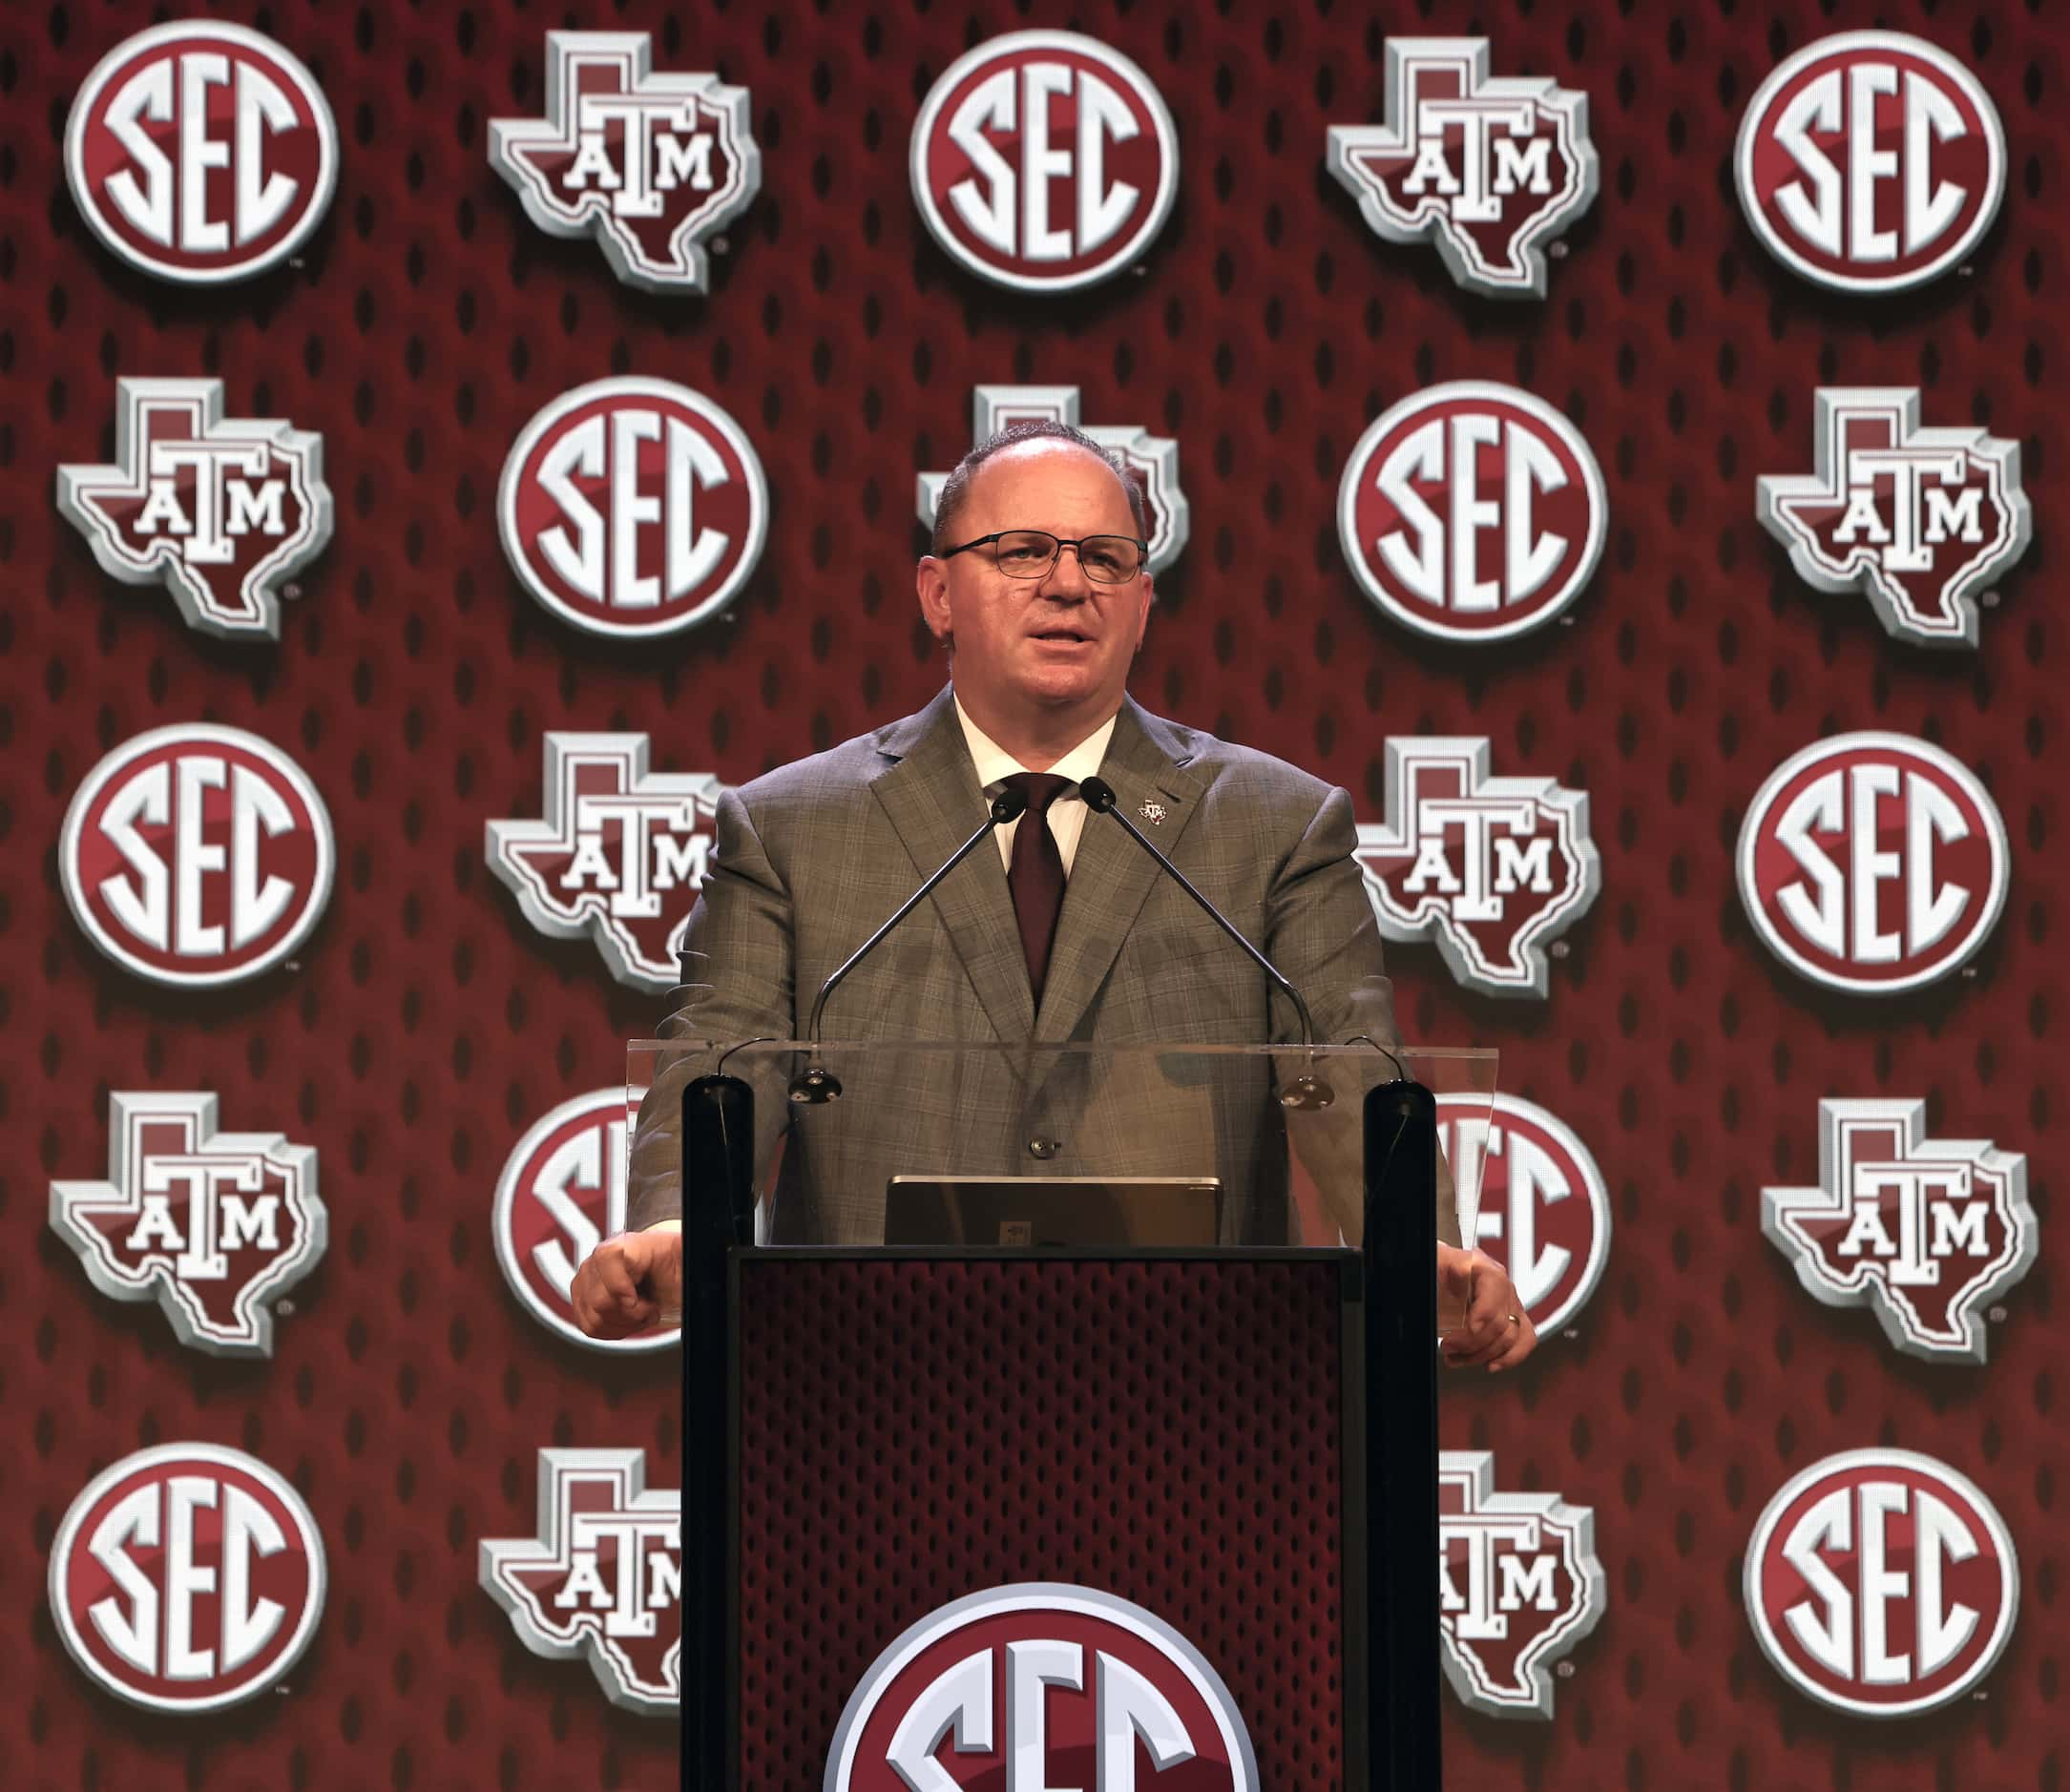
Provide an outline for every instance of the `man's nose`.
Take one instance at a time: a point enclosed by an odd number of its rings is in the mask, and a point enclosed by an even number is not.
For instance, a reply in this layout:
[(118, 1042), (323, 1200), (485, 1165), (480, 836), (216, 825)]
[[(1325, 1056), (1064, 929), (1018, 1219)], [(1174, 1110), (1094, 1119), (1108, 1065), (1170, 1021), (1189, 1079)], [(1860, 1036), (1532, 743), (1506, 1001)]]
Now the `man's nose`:
[(1091, 581), (1087, 578), (1079, 558), (1079, 550), (1077, 544), (1066, 542), (1060, 544), (1056, 559), (1043, 580), (1040, 589), (1043, 594), (1061, 599), (1085, 600), (1092, 596)]

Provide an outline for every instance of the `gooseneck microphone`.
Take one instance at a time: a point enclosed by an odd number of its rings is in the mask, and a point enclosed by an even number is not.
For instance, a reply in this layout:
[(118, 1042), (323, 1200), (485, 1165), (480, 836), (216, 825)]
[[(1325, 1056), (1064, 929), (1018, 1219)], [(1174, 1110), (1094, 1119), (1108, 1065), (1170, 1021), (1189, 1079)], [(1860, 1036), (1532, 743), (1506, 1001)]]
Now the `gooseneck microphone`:
[(1091, 811), (1111, 815), (1129, 835), (1293, 1004), (1300, 1025), (1303, 1045), (1309, 1054), (1309, 1071), (1289, 1083), (1280, 1094), (1281, 1104), (1292, 1110), (1315, 1110), (1328, 1107), (1334, 1099), (1334, 1090), (1313, 1073), (1314, 1028), (1311, 1014), (1301, 993), (1129, 818), (1119, 808), (1113, 787), (1096, 776), (1080, 781), (1077, 792)]
[(789, 1100), (806, 1104), (826, 1103), (842, 1095), (842, 1083), (817, 1058), (824, 1011), (831, 994), (872, 950), (970, 854), (992, 837), (996, 828), (1018, 820), (1027, 807), (1027, 792), (1017, 787), (1003, 791), (992, 801), (986, 821), (942, 865), (825, 980), (816, 996), (805, 1036), (815, 1049), (813, 1063), (788, 1082)]

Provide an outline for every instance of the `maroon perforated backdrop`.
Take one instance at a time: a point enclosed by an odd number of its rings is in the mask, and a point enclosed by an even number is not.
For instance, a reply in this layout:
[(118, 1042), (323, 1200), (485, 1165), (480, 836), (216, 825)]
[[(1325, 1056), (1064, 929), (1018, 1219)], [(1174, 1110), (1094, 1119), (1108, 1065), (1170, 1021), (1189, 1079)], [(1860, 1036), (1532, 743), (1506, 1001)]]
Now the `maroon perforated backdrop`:
[[(965, 446), (974, 382), (1077, 383), (1088, 422), (1138, 423), (1180, 440), (1193, 541), (1167, 578), (1135, 688), (1148, 703), (1343, 782), (1373, 821), (1388, 734), (1489, 734), (1499, 770), (1549, 774), (1590, 793), (1605, 886), (1538, 1005), (1466, 997), (1428, 948), (1394, 951), (1410, 1036), (1500, 1045), (1505, 1087), (1554, 1107), (1604, 1165), (1618, 1227), (1603, 1287), (1521, 1374), (1446, 1386), (1446, 1441), (1496, 1450), (1501, 1483), (1593, 1507), (1610, 1602), (1545, 1723), (1494, 1723), (1447, 1703), (1453, 1785), (2057, 1786), (2063, 1773), (2055, 1240), (2012, 1300), (1981, 1369), (1898, 1360), (1864, 1314), (1814, 1306), (1758, 1228), (1763, 1182), (1812, 1180), (1823, 1094), (1927, 1094), (1935, 1132), (2031, 1153), (2034, 1204), (2047, 1226), (2064, 1007), (2059, 557), (2069, 34), (2039, 4), (1417, 6), (1140, 4), (1040, 19), (1011, 6), (324, 6), (227, 9), (297, 52), (330, 96), (343, 141), (338, 199), (299, 266), (212, 294), (133, 275), (91, 241), (63, 186), (59, 143), (72, 93), (148, 8), (60, 5), (0, 10), (0, 367), (9, 383), (0, 492), (3, 1208), (16, 1251), (0, 1282), (6, 1777), (37, 1785), (656, 1787), (673, 1782), (675, 1729), (610, 1707), (582, 1665), (530, 1656), (475, 1581), (478, 1540), (530, 1533), (538, 1446), (646, 1446), (657, 1485), (677, 1479), (674, 1361), (580, 1355), (509, 1298), (488, 1242), (494, 1175), (518, 1135), (557, 1100), (611, 1080), (654, 1006), (610, 981), (593, 946), (542, 939), (483, 865), (484, 819), (537, 814), (545, 730), (648, 730), (657, 767), (740, 780), (924, 703), (945, 671), (910, 600), (912, 476)], [(57, 1643), (40, 1582), (57, 1519), (100, 1467), (145, 1443), (189, 1437), (243, 1447), (303, 1490), (331, 1552), (330, 1607), (284, 1694), (214, 1719), (148, 1719), (92, 1691)], [(1995, 1500), (2020, 1550), (2023, 1616), (1983, 1700), (1899, 1725), (1846, 1723), (1805, 1703), (1761, 1658), (1739, 1605), (1740, 1551), (1769, 1492), (1820, 1454), (1882, 1441), (1944, 1459)], [(1924, 734), (1978, 773), (2013, 833), (2012, 902), (1974, 977), (1875, 1006), (1826, 998), (1772, 963), (1739, 911), (1730, 853), (1742, 810), (1784, 752), (1850, 726)], [(340, 838), (338, 889), (294, 965), (228, 993), (178, 997), (115, 971), (72, 923), (54, 875), (65, 804), (103, 751), (147, 727), (198, 719), (251, 729), (286, 747), (321, 787)], [(1960, 53), (1996, 97), (2013, 147), (2005, 212), (1969, 269), (1909, 298), (1843, 303), (1782, 272), (1741, 220), (1727, 163), (1740, 111), (1778, 56), (1829, 31), (1876, 23), (1917, 32)], [(1137, 58), (1175, 113), (1184, 161), (1177, 210), (1141, 271), (1064, 303), (1009, 297), (957, 273), (919, 225), (906, 181), (907, 129), (931, 79), (969, 43), (1032, 22), (1079, 25)], [(1439, 651), (1382, 620), (1341, 565), (1332, 518), (1343, 458), (1377, 411), (1423, 385), (1474, 376), (1518, 383), (1566, 412), (1593, 444), (1610, 488), (1609, 549), (1567, 626), (1506, 649)], [(659, 647), (612, 647), (551, 620), (508, 572), (491, 511), (502, 457), (528, 417), (569, 385), (619, 371), (677, 378), (721, 402), (754, 439), (773, 492), (770, 548), (729, 616)], [(215, 1088), (226, 1124), (317, 1146), (332, 1240), (266, 1362), (214, 1362), (177, 1345), (157, 1309), (105, 1301), (43, 1222), (49, 1179), (104, 1175), (110, 1088)], [(2022, 443), (2037, 538), (1972, 654), (1933, 656), (1891, 640), (1860, 601), (1809, 594), (1753, 519), (1753, 477), (1805, 467), (1813, 385), (1917, 383), (1937, 414)], [(276, 645), (223, 645), (183, 627), (168, 596), (107, 579), (51, 502), (54, 465), (108, 455), (116, 374), (221, 376), (229, 409), (322, 431), (339, 516)], [(1502, 72), (1548, 73), (1589, 94), (1603, 186), (1537, 305), (1464, 295), (1428, 251), (1381, 244), (1321, 166), (1325, 126), (1378, 117), (1380, 38), (1388, 28), (1493, 34)], [(485, 160), (486, 119), (538, 110), (545, 29), (652, 29), (659, 66), (716, 70), (751, 89), (764, 179), (700, 299), (647, 296), (614, 280), (595, 245), (542, 237)]]

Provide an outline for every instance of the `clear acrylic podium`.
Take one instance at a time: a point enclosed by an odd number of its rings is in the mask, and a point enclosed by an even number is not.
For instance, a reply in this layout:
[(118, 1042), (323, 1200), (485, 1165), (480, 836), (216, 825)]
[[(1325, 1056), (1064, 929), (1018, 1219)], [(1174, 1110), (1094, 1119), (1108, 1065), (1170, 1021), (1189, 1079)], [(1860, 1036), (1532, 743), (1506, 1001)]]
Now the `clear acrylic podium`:
[[(628, 1198), (634, 1226), (680, 1211), (684, 1237), (683, 1785), (770, 1792), (850, 1784), (826, 1764), (852, 1719), (851, 1694), (889, 1642), (951, 1603), (1009, 1583), (1085, 1586), (1150, 1611), (1200, 1649), (1241, 1713), (1255, 1782), (1427, 1791), (1440, 1785), (1435, 1338), (1458, 1319), (1437, 1308), (1436, 1244), (1474, 1238), (1478, 1188), (1456, 1185), (1438, 1150), (1438, 1119), (1487, 1119), (1497, 1055), (1479, 1050), (1060, 1044), (636, 1041), (628, 1050)], [(981, 1784), (996, 1766), (943, 1746), (944, 1783)], [(1059, 1695), (1055, 1722), (1078, 1720)]]

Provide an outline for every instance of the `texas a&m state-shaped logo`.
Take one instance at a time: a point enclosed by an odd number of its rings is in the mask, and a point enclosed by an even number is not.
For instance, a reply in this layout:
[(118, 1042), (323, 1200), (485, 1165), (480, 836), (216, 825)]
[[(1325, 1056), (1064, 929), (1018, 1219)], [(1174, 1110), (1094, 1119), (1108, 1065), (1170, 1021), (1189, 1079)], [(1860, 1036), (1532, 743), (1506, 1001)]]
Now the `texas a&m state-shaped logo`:
[(1757, 481), (1757, 517), (1788, 550), (1793, 569), (1815, 589), (1835, 594), (1863, 594), (1891, 636), (1929, 645), (1976, 646), (1980, 594), (2025, 552), (2032, 534), (2031, 507), (2022, 488), (2019, 444), (1972, 427), (1921, 427), (1920, 394), (1916, 387), (1819, 388), (1814, 396), (1812, 475), (1762, 475)]
[(1848, 293), (1892, 293), (1932, 281), (1964, 261), (1996, 218), (2005, 187), (2006, 141), (2002, 122), (1987, 92), (1963, 64), (1930, 42), (1898, 32), (1865, 30), (1820, 38), (1780, 63), (1756, 92), (1741, 122), (1733, 169), (1743, 210), (1760, 240), (1784, 265), (1817, 284)]
[(1172, 117), (1155, 85), (1134, 61), (1091, 37), (1060, 31), (1024, 31), (984, 41), (952, 63), (930, 89), (912, 128), (909, 160), (913, 197), (930, 234), (961, 266), (994, 284), (1030, 292), (1055, 292), (1096, 285), (1136, 262), (1169, 217), (1177, 192), (1180, 148)]
[(1385, 748), (1385, 821), (1359, 824), (1357, 857), (1383, 938), (1405, 942), (1433, 937), (1445, 963), (1461, 984), (1495, 994), (1544, 998), (1549, 989), (1548, 946), (1589, 909), (1600, 888), (1600, 862), (1589, 833), (1587, 795), (1540, 777), (1492, 777), (1488, 738), (1420, 737), (1389, 740)]
[(1744, 1605), (1762, 1650), (1787, 1681), (1812, 1700), (1846, 1714), (1880, 1719), (1912, 1716), (1954, 1703), (1967, 1695), (1997, 1662), (2010, 1639), (2019, 1606), (2019, 1569), (2014, 1543), (1997, 1510), (1972, 1481), (1944, 1463), (1914, 1452), (1881, 1446), (1831, 1455), (1792, 1477), (1767, 1505), (1748, 1545), (1744, 1567)]
[(542, 408), (519, 435), (506, 459), (498, 490), (498, 527), (507, 560), (525, 589), (548, 611), (584, 631), (619, 638), (667, 636), (717, 616), (733, 600), (759, 562), (767, 531), (769, 501), (763, 469), (754, 448), (728, 413), (700, 393), (666, 381), (623, 376), (573, 388)]
[[(1179, 446), (1176, 439), (1157, 436), (1137, 426), (1084, 426), (1080, 420), (1081, 390), (1076, 385), (980, 385), (973, 388), (972, 441), (978, 444), (1013, 425), (1038, 421), (1068, 423), (1122, 459), (1143, 491), (1149, 518), (1146, 568), (1154, 575), (1160, 574), (1179, 556), (1190, 535), (1190, 508), (1179, 481)], [(932, 529), (940, 492), (948, 478), (947, 471), (927, 471), (917, 475), (917, 516), (922, 526)]]
[(680, 1698), (681, 1604), (680, 1489), (647, 1489), (645, 1450), (615, 1448), (543, 1448), (538, 1452), (536, 1537), (482, 1540), (479, 1555), (479, 1583), (509, 1615), (517, 1638), (535, 1655), (561, 1659), (585, 1658), (611, 1702), (644, 1715), (674, 1717)]
[(111, 1465), (81, 1491), (66, 1512), (52, 1546), (47, 1577), (51, 1611), (67, 1652), (100, 1687), (130, 1705), (177, 1716), (214, 1713), (243, 1702), (280, 1683), (305, 1652), (324, 1609), (327, 1578), (324, 1547), (310, 1510), (294, 1487), (268, 1466), (238, 1449), (184, 1441), (144, 1448)]
[(68, 902), (85, 934), (109, 959), (147, 980), (178, 988), (223, 986), (257, 977), (288, 958), (313, 930), (329, 898), (336, 863), (329, 813), (306, 775), (282, 750), (256, 735), (210, 723), (181, 723), (147, 732), (116, 746), (87, 774), (68, 809), (59, 845), (58, 875)]
[(1433, 240), (1445, 266), (1460, 286), (1495, 298), (1543, 299), (1547, 281), (1547, 245), (1584, 213), (1599, 190), (1599, 164), (1588, 128), (1587, 96), (1543, 78), (1492, 77), (1489, 41), (1484, 38), (1396, 38), (1386, 41), (1383, 123), (1328, 127), (1326, 167), (1356, 198), (1367, 225), (1391, 243)]
[(681, 1341), (680, 1325), (617, 1339), (594, 1338), (583, 1332), (573, 1315), (569, 1288), (580, 1264), (602, 1239), (625, 1230), (627, 1203), (627, 1092), (622, 1082), (561, 1102), (532, 1126), (510, 1154), (497, 1183), (491, 1226), (499, 1263), (513, 1293), (536, 1320), (574, 1344), (606, 1352), (638, 1353), (675, 1346)]
[(1762, 1230), (1793, 1264), (1805, 1289), (1829, 1306), (1869, 1306), (1896, 1349), (1931, 1360), (1982, 1364), (1986, 1359), (1988, 1307), (2025, 1276), (2039, 1254), (2039, 1221), (2028, 1200), (2025, 1156), (2000, 1151), (1989, 1140), (1927, 1138), (1925, 1102), (1912, 1098), (1822, 1099), (1819, 1112), (1819, 1186), (1766, 1188), (1762, 1199)]
[(1136, 1792), (1139, 1787), (1183, 1792), (1261, 1792), (1254, 1750), (1241, 1712), (1223, 1680), (1196, 1646), (1166, 1621), (1142, 1607), (1093, 1587), (1023, 1582), (974, 1593), (939, 1608), (889, 1644), (858, 1682), (835, 1729), (822, 1792), (956, 1792), (956, 1788), (1080, 1788), (1084, 1792)]
[(1612, 1227), (1609, 1195), (1596, 1159), (1573, 1130), (1547, 1109), (1521, 1097), (1499, 1093), (1489, 1096), (1454, 1093), (1437, 1096), (1440, 1146), (1460, 1188), (1479, 1190), (1474, 1240), (1505, 1266), (1541, 1340), (1555, 1337), (1594, 1293), (1606, 1264)]
[(122, 378), (117, 382), (115, 464), (61, 464), (56, 470), (57, 509), (85, 537), (103, 571), (132, 586), (164, 583), (190, 627), (227, 637), (279, 636), (281, 597), (299, 594), (289, 581), (321, 553), (332, 535), (333, 501), (324, 476), (323, 438), (278, 419), (224, 418), (221, 380)]
[(544, 118), (499, 118), (490, 121), (489, 160), (516, 192), (531, 221), (556, 238), (594, 235), (620, 281), (651, 290), (706, 291), (709, 239), (748, 205), (761, 187), (761, 153), (752, 135), (749, 91), (721, 83), (714, 73), (653, 73), (648, 32), (548, 31)]
[(255, 275), (292, 255), (320, 224), (336, 188), (339, 152), (332, 112), (307, 68), (279, 43), (241, 26), (216, 20), (185, 20), (154, 26), (127, 39), (102, 58), (80, 88), (68, 118), (64, 147), (67, 180), (86, 223), (115, 255), (149, 275), (185, 284), (216, 284)]
[(1893, 995), (1953, 975), (1983, 946), (2003, 911), (2012, 856), (2005, 823), (1987, 791), (1968, 768), (1931, 742), (1903, 735), (1863, 732), (1831, 737), (1800, 750), (1770, 774), (1750, 803), (1738, 839), (1737, 872), (1742, 901), (1761, 938), (1792, 970), (1829, 988), (1854, 993)]
[(651, 992), (663, 992), (680, 981), (678, 949), (708, 862), (721, 783), (710, 773), (650, 773), (645, 734), (547, 734), (542, 820), (491, 820), (487, 824), (487, 859), (492, 872), (512, 890), (527, 920), (541, 931), (559, 939), (592, 936), (616, 980)]
[(1448, 1679), (1464, 1704), (1490, 1716), (1548, 1719), (1555, 1714), (1554, 1665), (1597, 1626), (1606, 1607), (1606, 1578), (1595, 1550), (1593, 1508), (1570, 1506), (1558, 1494), (1496, 1492), (1492, 1451), (1441, 1451), (1439, 1474), (1440, 1657)]
[(218, 1131), (218, 1096), (212, 1093), (115, 1093), (110, 1095), (108, 1180), (52, 1182), (50, 1225), (79, 1256), (90, 1280), (103, 1293), (122, 1302), (157, 1301), (180, 1342), (211, 1354), (271, 1356), (275, 1303), (321, 1261), (327, 1239), (327, 1213), (318, 1194), (317, 1152), (274, 1134), (231, 1134)]
[(1480, 381), (1445, 383), (1411, 394), (1378, 417), (1354, 447), (1339, 484), (1338, 531), (1347, 561), (1368, 594), (1386, 614), (1418, 633), (1442, 640), (1473, 643), (1505, 639), (1543, 627), (1569, 608), (1596, 571), (1607, 533), (1607, 499), (1600, 469), (1581, 433), (1558, 411), (1519, 388)]

